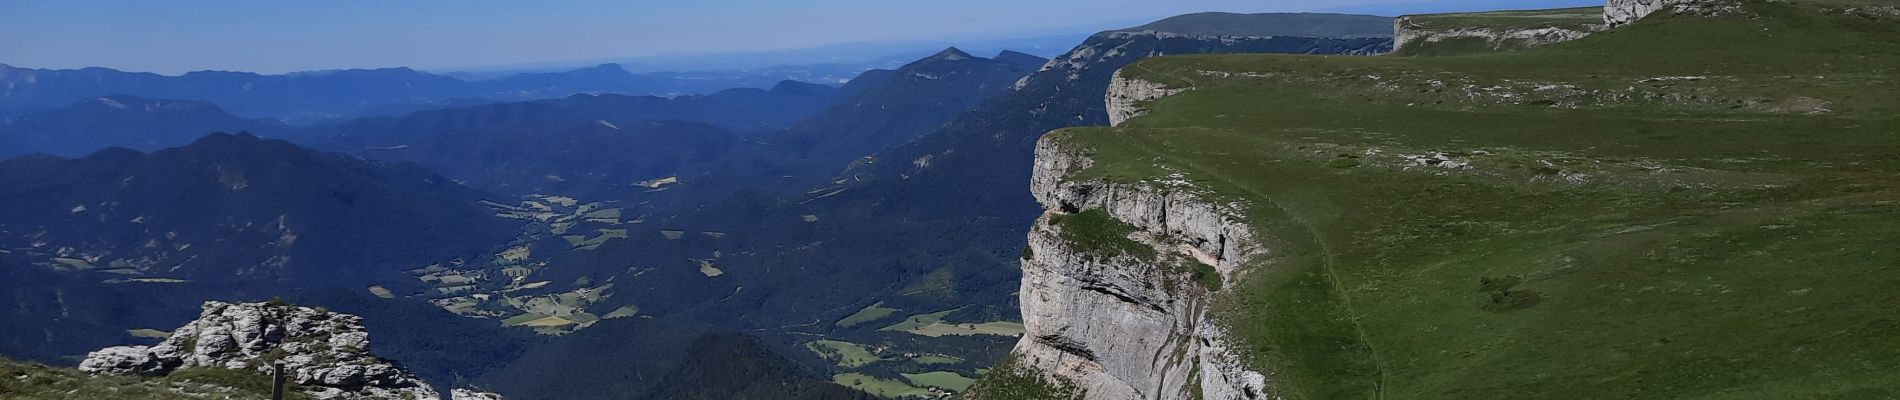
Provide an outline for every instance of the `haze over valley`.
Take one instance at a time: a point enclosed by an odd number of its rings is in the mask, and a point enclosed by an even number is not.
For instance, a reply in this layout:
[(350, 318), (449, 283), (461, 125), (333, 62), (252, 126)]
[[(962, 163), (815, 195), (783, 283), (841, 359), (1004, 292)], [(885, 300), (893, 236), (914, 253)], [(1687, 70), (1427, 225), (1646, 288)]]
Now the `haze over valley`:
[[(6, 399), (306, 399), (805, 399), (1900, 398), (1899, 260), (1889, 247), (1900, 238), (1900, 79), (1900, 4), (1889, 0), (1626, 0), (1520, 3), (1469, 1), (1136, 4), (1112, 1), (1022, 5), (779, 4), (663, 5), (390, 5), (376, 16), (359, 5), (0, 5), (37, 20), (1, 30), (0, 86), (0, 389)], [(223, 16), (251, 26), (295, 14), (304, 34), (268, 30), (246, 38), (191, 22)], [(198, 43), (116, 42), (82, 27), (156, 28), (151, 37), (200, 39)], [(343, 52), (334, 40), (382, 34)], [(691, 24), (720, 15), (753, 25)], [(617, 12), (625, 25), (586, 26)], [(170, 56), (126, 44), (176, 48)]]

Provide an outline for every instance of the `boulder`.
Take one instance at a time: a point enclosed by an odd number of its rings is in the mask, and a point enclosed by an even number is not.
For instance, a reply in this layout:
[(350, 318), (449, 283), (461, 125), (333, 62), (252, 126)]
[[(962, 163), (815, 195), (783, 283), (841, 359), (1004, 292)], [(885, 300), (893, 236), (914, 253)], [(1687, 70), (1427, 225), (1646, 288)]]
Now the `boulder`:
[(171, 366), (167, 365), (169, 360), (156, 356), (148, 346), (117, 346), (103, 349), (89, 353), (79, 366), (79, 370), (94, 373), (121, 375), (152, 376), (161, 375), (169, 370)]

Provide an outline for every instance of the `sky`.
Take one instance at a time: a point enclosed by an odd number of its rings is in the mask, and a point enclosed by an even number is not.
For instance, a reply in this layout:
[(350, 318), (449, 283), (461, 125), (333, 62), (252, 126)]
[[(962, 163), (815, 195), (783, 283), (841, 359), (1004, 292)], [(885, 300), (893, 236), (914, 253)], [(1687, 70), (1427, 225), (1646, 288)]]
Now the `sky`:
[(178, 1), (122, 0), (0, 0), (0, 63), (33, 68), (78, 68), (92, 66), (171, 74), (197, 70), (226, 70), (274, 73), (309, 70), (403, 66), (427, 70), (480, 69), (675, 55), (802, 49), (844, 43), (958, 42), (1098, 31), (1189, 12), (1210, 11), (1249, 12), (1344, 11), (1390, 15), (1411, 12), (1596, 5), (1602, 0), (793, 0), (375, 0), (200, 0)]

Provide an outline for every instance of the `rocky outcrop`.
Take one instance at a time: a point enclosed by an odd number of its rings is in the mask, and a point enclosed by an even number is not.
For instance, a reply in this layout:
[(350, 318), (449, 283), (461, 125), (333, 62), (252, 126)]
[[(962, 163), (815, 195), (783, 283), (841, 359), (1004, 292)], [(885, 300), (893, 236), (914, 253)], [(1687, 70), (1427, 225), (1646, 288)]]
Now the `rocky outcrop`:
[(1663, 9), (1671, 5), (1689, 2), (1693, 0), (1608, 0), (1604, 9), (1605, 24), (1612, 27), (1633, 22), (1652, 13)]
[(504, 400), (500, 395), (492, 393), (480, 392), (468, 389), (458, 389), (451, 390), (451, 400)]
[(107, 348), (92, 352), (80, 363), (79, 369), (83, 371), (119, 375), (156, 376), (164, 374), (177, 367), (177, 358), (164, 358), (154, 355), (151, 349), (145, 346), (122, 346)]
[[(1020, 364), (1081, 388), (1087, 399), (1190, 399), (1196, 387), (1204, 399), (1264, 399), (1267, 377), (1242, 365), (1229, 349), (1227, 330), (1210, 318), (1208, 307), (1212, 294), (1221, 289), (1195, 280), (1187, 263), (1199, 263), (1219, 273), (1221, 282), (1232, 282), (1241, 264), (1264, 252), (1251, 230), (1238, 220), (1239, 206), (1213, 203), (1178, 177), (1139, 183), (1070, 180), (1067, 173), (1086, 168), (1092, 161), (1058, 135), (1051, 135), (1038, 142), (1031, 192), (1047, 210), (1031, 231), (1023, 265), (1020, 301), (1027, 332), (1012, 351)], [(1099, 210), (1135, 228), (1130, 238), (1156, 249), (1156, 256), (1091, 254), (1064, 239), (1061, 225), (1050, 223), (1057, 216)]]
[[(1634, 22), (1654, 13), (1666, 10), (1676, 15), (1699, 16), (1703, 17), (1731, 15), (1743, 15), (1748, 13), (1740, 0), (1608, 0), (1604, 9), (1604, 19), (1607, 26), (1614, 27)], [(1847, 10), (1874, 11), (1877, 16), (1879, 10), (1884, 9), (1890, 13), (1897, 10), (1893, 7), (1886, 7), (1875, 5), (1849, 6)]]
[(112, 347), (93, 352), (79, 365), (82, 371), (105, 374), (163, 376), (182, 369), (205, 368), (251, 370), (268, 374), (274, 364), (283, 364), (290, 382), (320, 399), (441, 399), (439, 393), (398, 364), (369, 354), (369, 337), (357, 316), (303, 307), (262, 303), (234, 304), (214, 301), (205, 303), (199, 318), (179, 328), (158, 345)]
[(1459, 27), (1449, 28), (1437, 28), (1419, 22), (1418, 17), (1406, 16), (1395, 19), (1395, 51), (1404, 51), (1410, 46), (1463, 39), (1481, 40), (1492, 50), (1504, 50), (1529, 48), (1578, 39), (1588, 35), (1601, 27), (1597, 26), (1574, 27), (1554, 26), (1511, 28)]
[(1122, 122), (1145, 113), (1147, 109), (1140, 107), (1139, 103), (1150, 101), (1178, 93), (1187, 89), (1174, 89), (1159, 83), (1133, 78), (1126, 77), (1123, 71), (1117, 70), (1112, 79), (1106, 93), (1106, 105), (1110, 126), (1119, 126)]

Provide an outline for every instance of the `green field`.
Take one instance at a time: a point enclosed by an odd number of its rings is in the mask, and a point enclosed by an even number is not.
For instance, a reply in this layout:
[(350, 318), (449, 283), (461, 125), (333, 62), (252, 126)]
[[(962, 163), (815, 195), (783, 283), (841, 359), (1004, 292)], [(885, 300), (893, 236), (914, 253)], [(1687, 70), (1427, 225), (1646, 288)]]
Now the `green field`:
[(1427, 58), (1254, 55), (1164, 57), (1142, 61), (1123, 72), (1192, 91), (1151, 103), (1152, 112), (1117, 128), (1065, 129), (1045, 138), (1084, 146), (1097, 163), (1074, 178), (1129, 182), (1182, 173), (1216, 200), (1240, 202), (1272, 254), (1243, 267), (1247, 274), (1222, 294), (1215, 315), (1232, 328), (1247, 359), (1273, 377), (1275, 395), (1287, 398), (1900, 398), (1900, 308), (1900, 228), (1900, 43), (1900, 20), (1800, 3), (1747, 2), (1742, 13), (1710, 17), (1661, 15), (1580, 40), (1527, 51)]
[(905, 332), (928, 337), (957, 336), (989, 335), (1002, 336), (1021, 336), (1025, 330), (1021, 323), (1013, 322), (997, 321), (974, 324), (959, 324), (935, 323), (908, 330)]
[(904, 321), (893, 324), (879, 329), (881, 331), (909, 331), (942, 322), (944, 316), (961, 309), (962, 308), (923, 314), (918, 314), (907, 317)]
[(844, 373), (834, 375), (832, 381), (838, 384), (853, 388), (882, 397), (891, 398), (910, 396), (923, 397), (935, 397), (927, 389), (915, 387), (901, 381), (889, 379), (883, 379), (860, 373)]
[(951, 356), (935, 354), (922, 354), (913, 358), (912, 361), (918, 364), (923, 365), (952, 364), (964, 363), (964, 359)]
[(822, 357), (835, 362), (837, 366), (845, 368), (856, 368), (883, 360), (866, 347), (855, 343), (832, 340), (818, 340), (806, 344), (807, 349)]
[(915, 386), (926, 387), (933, 387), (961, 392), (965, 390), (975, 382), (975, 378), (969, 378), (953, 372), (943, 371), (930, 372), (913, 374), (907, 373), (901, 375)]
[(846, 328), (869, 322), (880, 320), (889, 316), (900, 309), (883, 307), (884, 303), (880, 301), (864, 308), (853, 314), (836, 322), (837, 326)]

